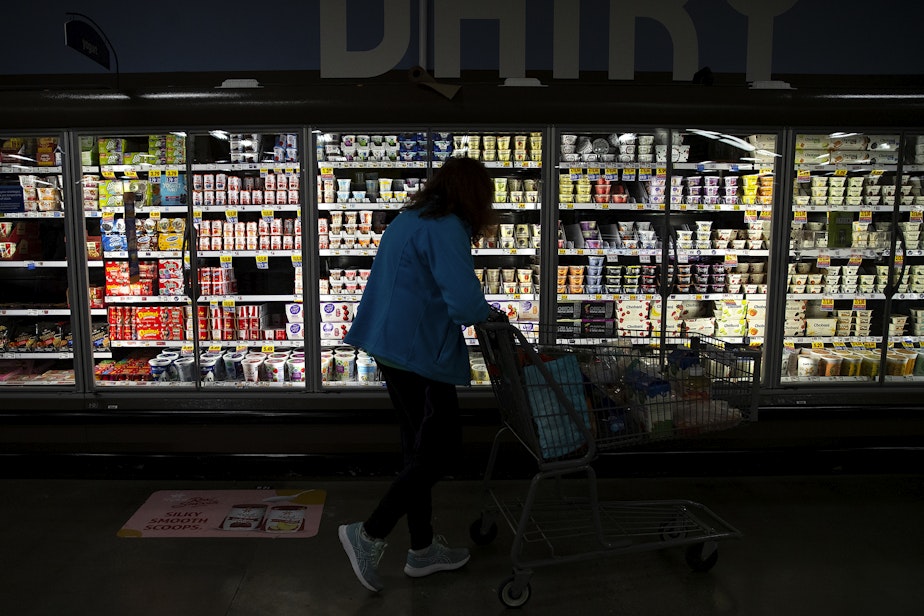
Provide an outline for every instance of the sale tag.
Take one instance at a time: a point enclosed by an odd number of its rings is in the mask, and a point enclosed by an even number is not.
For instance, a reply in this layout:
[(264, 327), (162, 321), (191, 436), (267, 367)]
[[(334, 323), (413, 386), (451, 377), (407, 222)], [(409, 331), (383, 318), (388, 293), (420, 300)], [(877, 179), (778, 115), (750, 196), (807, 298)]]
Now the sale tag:
[(822, 311), (826, 311), (830, 312), (834, 310), (834, 299), (830, 297), (823, 297), (821, 300), (821, 305), (820, 307)]
[(651, 179), (652, 171), (650, 167), (639, 167), (638, 172), (638, 181), (647, 181)]
[(236, 223), (238, 218), (238, 209), (227, 209), (225, 212), (225, 216), (227, 221), (232, 223)]
[(228, 309), (233, 310), (235, 307), (235, 300), (231, 299), (224, 299), (221, 303), (223, 308), (227, 310)]
[(636, 173), (636, 169), (633, 167), (625, 167), (622, 172), (622, 181), (636, 181), (637, 176)]
[(268, 254), (257, 254), (255, 258), (256, 260), (257, 269), (264, 270), (269, 270), (268, 263)]
[(161, 175), (161, 170), (157, 169), (152, 169), (148, 171), (148, 179), (153, 183), (159, 183)]
[(178, 178), (179, 173), (178, 169), (174, 168), (169, 168), (165, 170), (165, 176), (169, 178)]
[(830, 268), (831, 259), (829, 254), (820, 254), (817, 259), (816, 264), (817, 268)]
[(811, 171), (807, 169), (800, 169), (797, 173), (797, 181), (801, 183), (806, 183), (811, 181)]
[(291, 260), (293, 267), (301, 267), (302, 265), (302, 258), (301, 254), (295, 254), (291, 255)]
[(616, 168), (605, 168), (604, 171), (604, 178), (608, 181), (618, 181), (619, 177), (619, 170)]
[(734, 267), (738, 265), (738, 255), (735, 253), (730, 253), (725, 255), (724, 263), (728, 268), (729, 266)]
[(896, 253), (894, 256), (894, 262), (896, 266), (901, 267), (904, 261), (904, 254), (899, 250), (900, 251), (896, 251)]
[(839, 168), (835, 169), (834, 174), (836, 176), (846, 176), (847, 174), (847, 169), (845, 168)]
[(274, 210), (270, 209), (261, 209), (261, 215), (264, 221), (268, 223), (272, 223), (274, 216)]
[(824, 347), (824, 342), (820, 340), (813, 340), (811, 344), (812, 348), (817, 349), (825, 348)]
[(267, 353), (267, 354), (276, 352), (275, 351), (275, 346), (271, 344), (264, 344), (266, 345), (262, 345), (261, 350), (262, 353)]
[(756, 222), (758, 219), (758, 210), (746, 210), (744, 218), (746, 222)]
[(664, 167), (657, 167), (656, 170), (656, 177), (660, 179), (666, 179), (667, 173), (667, 169)]
[(194, 224), (200, 224), (202, 221), (202, 210), (200, 209), (194, 209), (193, 212), (193, 220)]
[(884, 170), (879, 169), (875, 169), (870, 172), (870, 177), (877, 177), (881, 176), (884, 172)]
[(861, 210), (859, 214), (859, 222), (863, 222), (867, 223), (872, 222), (872, 211), (866, 210)]
[(866, 298), (853, 298), (852, 309), (854, 310), (866, 310)]
[(235, 352), (239, 353), (248, 351), (248, 345), (244, 344), (239, 344), (235, 346)]
[(848, 260), (848, 265), (858, 265), (862, 264), (863, 258), (862, 254), (852, 254)]
[(919, 223), (924, 222), (924, 211), (919, 209), (915, 209), (910, 211), (909, 218), (911, 222)]
[(181, 347), (181, 353), (185, 355), (188, 355), (193, 353), (194, 352), (194, 348), (192, 344), (183, 344)]
[(208, 351), (212, 353), (214, 353), (221, 352), (222, 348), (221, 345), (220, 345), (213, 344), (208, 347)]
[(154, 220), (159, 220), (161, 217), (161, 211), (158, 209), (152, 209), (149, 213), (150, 218)]
[(332, 167), (321, 167), (320, 172), (322, 179), (334, 179), (334, 171)]
[(807, 223), (807, 211), (793, 211), (793, 221), (799, 223)]
[(784, 348), (790, 349), (791, 350), (795, 350), (795, 343), (791, 340), (784, 340)]
[(224, 269), (231, 269), (233, 266), (233, 256), (224, 254), (219, 256), (220, 266)]

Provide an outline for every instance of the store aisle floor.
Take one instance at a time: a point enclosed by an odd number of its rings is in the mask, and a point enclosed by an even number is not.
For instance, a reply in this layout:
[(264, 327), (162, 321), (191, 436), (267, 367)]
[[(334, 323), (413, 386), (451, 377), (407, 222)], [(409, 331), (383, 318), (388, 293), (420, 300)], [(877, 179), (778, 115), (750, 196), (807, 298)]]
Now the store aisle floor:
[[(505, 611), (495, 595), (499, 582), (510, 574), (509, 549), (512, 533), (504, 526), (496, 542), (486, 547), (471, 546), (474, 557), (463, 570), (410, 580), (401, 572), (408, 538), (403, 526), (394, 533), (380, 567), (387, 588), (377, 596), (365, 591), (355, 579), (337, 538), (337, 524), (363, 518), (387, 484), (387, 479), (345, 479), (264, 482), (274, 488), (322, 488), (328, 491), (319, 536), (304, 540), (236, 539), (126, 539), (115, 536), (120, 527), (152, 492), (164, 489), (254, 489), (259, 483), (218, 481), (0, 479), (4, 497), (0, 503), (0, 550), (3, 560), (0, 595), (3, 614), (22, 616), (166, 616), (257, 616), (369, 614), (499, 614)], [(924, 602), (924, 477), (915, 475), (864, 475), (860, 476), (601, 479), (598, 485), (604, 499), (684, 498), (703, 502), (746, 534), (743, 540), (721, 543), (718, 565), (708, 573), (691, 573), (680, 549), (535, 569), (531, 600), (519, 613), (534, 615), (584, 614), (657, 615), (739, 614), (744, 615), (921, 614)], [(470, 545), (467, 528), (480, 509), (480, 482), (448, 480), (436, 488), (436, 526), (453, 544)], [(525, 491), (526, 481), (508, 480), (499, 488), (505, 495)]]

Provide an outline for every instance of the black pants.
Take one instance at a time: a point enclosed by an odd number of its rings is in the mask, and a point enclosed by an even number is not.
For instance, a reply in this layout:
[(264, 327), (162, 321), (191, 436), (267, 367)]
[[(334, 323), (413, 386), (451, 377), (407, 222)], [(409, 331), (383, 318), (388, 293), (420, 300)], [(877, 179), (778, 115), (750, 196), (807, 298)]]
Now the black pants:
[(364, 525), (367, 534), (375, 538), (383, 539), (392, 531), (402, 516), (406, 516), (412, 549), (422, 549), (430, 545), (433, 535), (431, 494), (433, 485), (446, 474), (452, 463), (457, 460), (461, 450), (461, 426), (456, 388), (452, 384), (434, 381), (411, 372), (380, 365), (390, 397), (398, 415), (405, 466)]

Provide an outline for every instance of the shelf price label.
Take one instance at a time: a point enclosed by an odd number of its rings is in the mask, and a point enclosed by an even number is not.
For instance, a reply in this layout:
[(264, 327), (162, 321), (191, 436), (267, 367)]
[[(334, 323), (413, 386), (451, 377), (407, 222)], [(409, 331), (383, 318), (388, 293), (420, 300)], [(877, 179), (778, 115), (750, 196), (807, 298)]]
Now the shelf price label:
[(274, 218), (274, 210), (270, 209), (265, 209), (265, 208), (261, 210), (261, 215), (264, 221), (268, 223), (272, 222)]
[(737, 253), (730, 253), (725, 255), (724, 261), (726, 266), (731, 266), (733, 267), (738, 265), (738, 257)]
[(799, 223), (807, 223), (807, 212), (803, 210), (793, 211), (793, 221)]
[(178, 178), (179, 174), (179, 173), (178, 169), (174, 168), (169, 168), (165, 170), (165, 176), (168, 178)]
[(816, 266), (819, 268), (830, 268), (831, 259), (830, 254), (821, 254), (817, 257)]
[(900, 251), (896, 251), (896, 253), (894, 256), (894, 262), (896, 266), (901, 267), (904, 261), (904, 254), (899, 250)]
[(821, 304), (820, 309), (823, 311), (832, 312), (834, 309), (834, 299), (831, 297), (823, 297), (821, 300)]
[(301, 254), (294, 254), (292, 255), (291, 256), (291, 260), (293, 267), (302, 267), (302, 258)]
[(820, 349), (824, 348), (824, 344), (823, 340), (815, 339), (811, 341), (811, 345), (813, 349)]
[(152, 209), (149, 213), (149, 218), (153, 219), (154, 220), (159, 220), (161, 217), (161, 210), (159, 209)]
[(208, 352), (216, 353), (217, 352), (221, 352), (222, 348), (221, 345), (220, 345), (213, 344), (208, 347)]
[(797, 171), (797, 181), (801, 183), (807, 183), (811, 181), (811, 171), (807, 169), (801, 169)]
[(321, 167), (320, 172), (322, 179), (334, 179), (334, 169), (331, 167)]
[(836, 176), (846, 176), (847, 174), (847, 169), (845, 168), (839, 168), (835, 169), (834, 174)]
[(224, 299), (221, 303), (223, 308), (227, 310), (233, 310), (235, 307), (235, 300), (231, 299)]
[(784, 348), (791, 350), (795, 350), (795, 343), (791, 340), (784, 340)]
[(257, 269), (264, 270), (269, 270), (268, 254), (258, 254), (255, 256)]
[(757, 222), (759, 214), (757, 210), (745, 210), (745, 215), (744, 217), (746, 222)]
[(652, 171), (651, 167), (639, 167), (638, 172), (638, 181), (647, 181), (651, 179)]
[(870, 177), (878, 177), (884, 174), (884, 170), (880, 169), (875, 169), (870, 171)]
[(872, 222), (872, 211), (868, 210), (861, 210), (859, 213), (859, 222), (865, 222), (867, 223)]
[(238, 219), (238, 209), (227, 209), (225, 213), (226, 220), (232, 223), (236, 223)]
[(858, 297), (853, 299), (852, 308), (854, 310), (866, 310), (866, 298), (862, 298)]
[(161, 170), (157, 169), (152, 169), (148, 171), (148, 180), (153, 184), (159, 184), (162, 175)]
[(604, 168), (604, 178), (608, 181), (618, 181), (619, 177), (619, 168)]
[(855, 253), (849, 257), (848, 262), (849, 265), (858, 265), (862, 264), (863, 259), (863, 255)]
[(914, 222), (919, 223), (924, 222), (924, 211), (918, 209), (910, 210), (909, 217), (910, 222)]
[(666, 167), (657, 167), (655, 173), (657, 178), (662, 179), (666, 178), (667, 174), (667, 170)]
[(261, 346), (261, 352), (264, 353), (274, 353), (275, 351), (275, 345), (271, 344), (265, 344)]
[(219, 260), (221, 268), (226, 269), (232, 268), (233, 264), (233, 257), (230, 255), (224, 254), (219, 256)]
[(194, 348), (193, 344), (189, 343), (181, 345), (181, 353), (185, 355), (190, 355), (194, 352)]
[(636, 181), (636, 168), (627, 168), (622, 169), (622, 181)]

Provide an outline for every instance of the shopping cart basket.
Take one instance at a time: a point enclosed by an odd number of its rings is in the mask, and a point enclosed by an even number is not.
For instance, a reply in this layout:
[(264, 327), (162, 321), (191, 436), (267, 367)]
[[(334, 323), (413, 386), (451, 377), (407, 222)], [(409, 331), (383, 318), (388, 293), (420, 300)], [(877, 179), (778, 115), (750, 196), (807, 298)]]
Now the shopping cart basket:
[[(497, 536), (497, 516), (503, 518), (515, 534), (511, 550), (514, 574), (498, 587), (499, 599), (508, 607), (520, 607), (530, 598), (532, 568), (598, 557), (685, 546), (687, 563), (698, 572), (711, 569), (718, 559), (717, 540), (741, 537), (741, 533), (703, 505), (687, 500), (602, 502), (598, 499), (595, 473), (591, 464), (600, 452), (660, 440), (693, 437), (755, 420), (761, 353), (745, 347), (735, 347), (707, 337), (671, 339), (660, 345), (533, 346), (513, 324), (491, 321), (475, 327), (504, 424), (494, 440), (484, 479), (486, 507), (470, 529), (473, 542), (487, 545)], [(503, 499), (491, 484), (501, 438), (506, 433), (511, 433), (536, 460), (538, 468), (523, 499)], [(573, 474), (586, 475), (587, 492), (578, 498), (561, 495), (562, 482), (544, 482)]]

